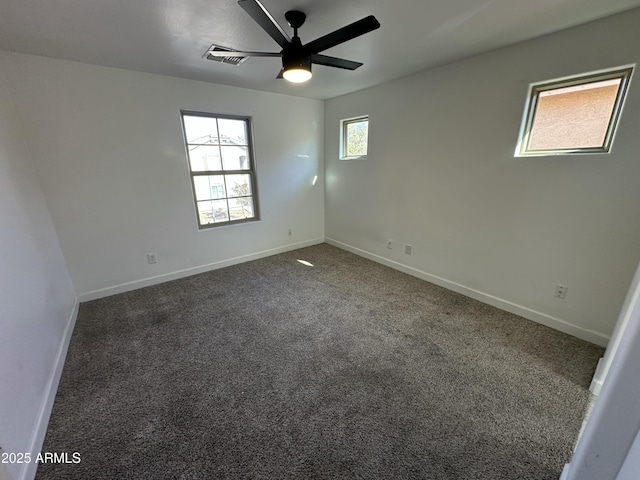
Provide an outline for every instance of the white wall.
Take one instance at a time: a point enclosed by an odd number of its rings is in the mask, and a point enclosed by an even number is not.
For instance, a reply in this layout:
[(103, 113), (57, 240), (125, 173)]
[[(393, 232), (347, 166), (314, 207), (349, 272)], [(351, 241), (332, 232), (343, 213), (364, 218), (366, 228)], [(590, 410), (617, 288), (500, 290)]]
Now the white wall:
[[(11, 89), (42, 184), (45, 195), (74, 284), (83, 301), (215, 267), (322, 241), (324, 237), (323, 194), (323, 102), (129, 71), (4, 52), (0, 58), (7, 71)], [(180, 120), (180, 109), (252, 116), (261, 221), (198, 232)], [(159, 263), (148, 265), (146, 252), (156, 252)], [(293, 236), (287, 237), (287, 227), (293, 227)], [(321, 176), (314, 187), (311, 183), (315, 175)]]
[(625, 459), (621, 470), (615, 480), (637, 480), (640, 476), (640, 430), (639, 430), (633, 443)]
[[(633, 79), (611, 154), (522, 158), (513, 157), (529, 83), (637, 62), (640, 57), (640, 9), (623, 14), (431, 70), (410, 77), (327, 101), (325, 105), (325, 233), (328, 241), (593, 342), (605, 345), (640, 257), (640, 174), (638, 126), (640, 122), (640, 78)], [(339, 120), (365, 114), (370, 116), (369, 158), (365, 161), (339, 161)], [(566, 300), (553, 298), (556, 283), (569, 286)], [(402, 244), (413, 244), (412, 256), (403, 255)], [(387, 238), (396, 242), (392, 251), (385, 248)]]
[[(41, 448), (65, 353), (68, 339), (77, 311), (76, 298), (34, 167), (25, 143), (3, 75), (4, 69), (0, 63), (0, 446), (4, 452), (37, 452)], [(0, 478), (9, 471), (15, 478), (23, 478), (29, 466), (11, 464), (0, 468)]]

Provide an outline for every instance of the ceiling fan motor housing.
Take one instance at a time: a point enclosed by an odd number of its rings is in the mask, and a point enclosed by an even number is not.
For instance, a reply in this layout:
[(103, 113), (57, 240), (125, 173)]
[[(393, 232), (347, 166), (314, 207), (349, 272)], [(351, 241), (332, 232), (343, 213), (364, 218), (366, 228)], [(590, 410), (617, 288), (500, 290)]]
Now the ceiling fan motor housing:
[(284, 70), (295, 69), (301, 69), (311, 71), (311, 66), (312, 62), (311, 55), (307, 53), (301, 48), (285, 48), (282, 52), (282, 61)]

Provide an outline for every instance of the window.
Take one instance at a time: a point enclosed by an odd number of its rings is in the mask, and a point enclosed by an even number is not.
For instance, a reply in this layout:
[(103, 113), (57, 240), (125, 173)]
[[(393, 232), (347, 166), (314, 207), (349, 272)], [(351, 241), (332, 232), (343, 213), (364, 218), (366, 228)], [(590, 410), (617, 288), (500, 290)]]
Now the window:
[(340, 158), (344, 160), (355, 159), (361, 159), (366, 158), (367, 154), (368, 136), (368, 127), (369, 121), (367, 116), (354, 118), (341, 121), (341, 139)]
[(605, 153), (609, 152), (632, 72), (632, 66), (618, 69), (567, 78), (531, 85), (515, 156), (573, 154), (580, 153)]
[(258, 220), (257, 209), (255, 170), (252, 153), (250, 119), (246, 117), (215, 115), (200, 113), (182, 112), (183, 127), (199, 228), (205, 228), (234, 223)]

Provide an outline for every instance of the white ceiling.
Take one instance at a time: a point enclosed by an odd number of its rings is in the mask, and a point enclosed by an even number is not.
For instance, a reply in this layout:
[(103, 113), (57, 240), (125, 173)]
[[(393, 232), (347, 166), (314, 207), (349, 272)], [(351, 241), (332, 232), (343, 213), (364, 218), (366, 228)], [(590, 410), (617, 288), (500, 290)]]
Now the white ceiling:
[(349, 71), (314, 65), (314, 77), (305, 85), (293, 85), (275, 78), (281, 66), (278, 58), (251, 58), (237, 66), (222, 64), (204, 59), (203, 55), (212, 43), (243, 50), (279, 52), (280, 48), (237, 4), (236, 0), (0, 0), (0, 49), (84, 62), (319, 99), (331, 98), (467, 57), (640, 6), (640, 0), (301, 0), (262, 0), (263, 4), (287, 32), (291, 32), (284, 18), (284, 11), (297, 8), (307, 13), (307, 21), (298, 33), (305, 43), (370, 14), (375, 15), (381, 24), (381, 28), (322, 53), (365, 63), (357, 71)]

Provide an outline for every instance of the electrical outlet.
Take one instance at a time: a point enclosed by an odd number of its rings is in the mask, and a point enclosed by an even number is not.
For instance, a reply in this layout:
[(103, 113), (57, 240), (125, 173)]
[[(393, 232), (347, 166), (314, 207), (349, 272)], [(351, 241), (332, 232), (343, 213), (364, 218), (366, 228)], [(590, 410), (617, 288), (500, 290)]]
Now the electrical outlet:
[(157, 263), (157, 257), (155, 253), (149, 253), (147, 254), (148, 262), (149, 264), (153, 264)]
[(391, 239), (387, 240), (387, 241), (386, 245), (388, 249), (392, 249), (392, 240)]
[(290, 238), (293, 234), (293, 230), (290, 226), (287, 230), (287, 234)]
[(408, 244), (405, 244), (404, 249), (404, 253), (407, 255), (411, 255), (412, 251), (412, 245)]
[(565, 299), (567, 294), (568, 287), (563, 285), (556, 285), (554, 296), (561, 299)]

